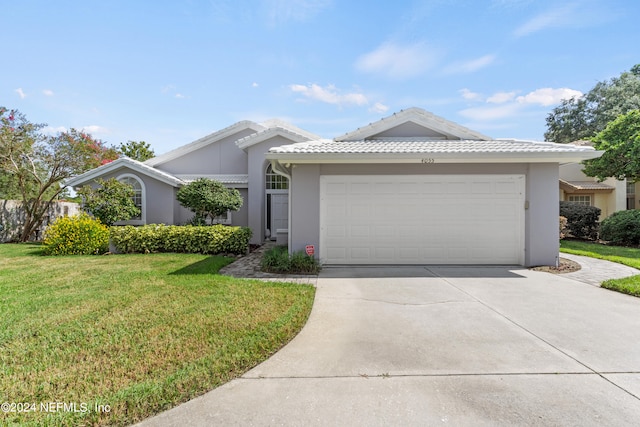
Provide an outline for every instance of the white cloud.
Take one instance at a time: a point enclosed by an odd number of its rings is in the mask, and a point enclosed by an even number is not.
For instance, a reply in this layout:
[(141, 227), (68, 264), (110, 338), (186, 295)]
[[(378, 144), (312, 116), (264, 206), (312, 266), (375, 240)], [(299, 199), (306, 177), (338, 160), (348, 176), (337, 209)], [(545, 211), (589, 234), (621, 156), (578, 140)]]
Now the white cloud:
[(54, 96), (54, 92), (51, 90), (49, 89), (45, 89), (41, 92), (46, 96)]
[(267, 15), (270, 25), (276, 25), (283, 22), (292, 21), (304, 22), (307, 21), (324, 9), (328, 7), (332, 4), (332, 0), (264, 0)]
[(69, 130), (65, 127), (63, 126), (55, 127), (47, 126), (42, 129), (43, 133), (50, 135), (54, 135), (60, 133), (66, 132)]
[(253, 82), (251, 86), (254, 88), (260, 87), (259, 86), (259, 84), (257, 82)]
[(404, 46), (388, 42), (383, 44), (373, 51), (363, 55), (358, 58), (355, 64), (356, 69), (363, 72), (376, 73), (385, 75), (394, 78), (408, 78), (417, 76), (431, 68), (438, 62), (439, 52), (435, 49), (429, 47), (424, 43), (417, 43)]
[(584, 94), (579, 91), (567, 88), (542, 88), (531, 92), (526, 95), (517, 97), (516, 99), (518, 103), (525, 104), (536, 104), (544, 106), (549, 106), (558, 104), (563, 100), (567, 100), (573, 98), (579, 98)]
[(19, 88), (15, 89), (15, 91), (21, 99), (27, 98), (26, 97), (27, 95), (25, 93), (22, 89), (23, 88)]
[(524, 107), (520, 104), (512, 103), (496, 106), (490, 106), (492, 107), (485, 106), (469, 108), (460, 111), (459, 114), (466, 118), (477, 121), (489, 121), (503, 119), (513, 116), (519, 112)]
[(498, 92), (488, 98), (487, 98), (486, 102), (489, 103), (499, 104), (504, 103), (510, 101), (514, 99), (516, 95), (515, 91), (511, 92)]
[(473, 92), (467, 88), (462, 88), (464, 89), (459, 90), (459, 92), (465, 100), (473, 101), (474, 100), (480, 100), (482, 97), (481, 93)]
[(523, 37), (547, 29), (555, 28), (576, 29), (602, 25), (615, 19), (617, 13), (614, 8), (608, 7), (608, 3), (595, 0), (581, 0), (559, 5), (545, 11), (533, 17), (518, 27), (514, 32), (515, 37)]
[(388, 111), (389, 107), (381, 103), (377, 102), (373, 104), (373, 105), (369, 110), (370, 112), (379, 113), (384, 113)]
[(547, 11), (534, 17), (516, 29), (514, 33), (516, 37), (522, 37), (542, 30), (549, 27), (556, 27), (561, 25), (567, 20), (569, 12), (574, 8), (573, 5), (564, 5)]
[(488, 54), (478, 58), (467, 61), (462, 62), (458, 62), (450, 65), (445, 68), (445, 73), (450, 74), (463, 74), (472, 73), (488, 66), (492, 64), (495, 60), (496, 56), (492, 54)]
[(516, 96), (516, 91), (506, 92), (498, 92), (487, 98), (486, 103), (478, 106), (462, 110), (458, 113), (468, 119), (478, 122), (486, 122), (509, 119), (524, 115), (532, 114), (536, 114), (537, 109), (534, 107), (548, 107), (559, 103), (564, 99), (583, 96), (581, 92), (567, 88), (541, 88), (530, 92), (522, 96)]
[(365, 105), (369, 102), (367, 98), (364, 94), (355, 92), (343, 94), (333, 85), (322, 87), (316, 84), (303, 85), (293, 84), (288, 87), (293, 91), (300, 94), (307, 98), (331, 104), (340, 105), (348, 104), (359, 105)]
[(107, 129), (101, 126), (95, 125), (88, 125), (90, 126), (85, 126), (81, 129), (91, 134), (104, 134), (109, 133)]
[(186, 98), (185, 97), (184, 95), (180, 93), (176, 93), (175, 96), (175, 98), (182, 99)]

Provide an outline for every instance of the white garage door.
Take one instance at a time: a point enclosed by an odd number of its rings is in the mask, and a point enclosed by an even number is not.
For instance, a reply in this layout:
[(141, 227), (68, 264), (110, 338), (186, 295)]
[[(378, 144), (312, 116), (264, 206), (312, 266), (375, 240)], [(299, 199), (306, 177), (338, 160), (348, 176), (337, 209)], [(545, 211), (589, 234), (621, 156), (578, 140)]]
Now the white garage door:
[(520, 175), (321, 175), (320, 258), (326, 264), (524, 264), (524, 211), (525, 176)]

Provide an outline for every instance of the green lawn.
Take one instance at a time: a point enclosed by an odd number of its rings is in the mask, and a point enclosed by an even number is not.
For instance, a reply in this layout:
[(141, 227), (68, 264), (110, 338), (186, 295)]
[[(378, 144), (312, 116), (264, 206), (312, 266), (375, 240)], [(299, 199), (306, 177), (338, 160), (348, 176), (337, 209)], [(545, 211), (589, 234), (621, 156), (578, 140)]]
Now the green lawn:
[(267, 358), (295, 336), (307, 320), (316, 290), (311, 286), (237, 279), (215, 274), (231, 259), (215, 256), (181, 254), (44, 257), (38, 245), (1, 244), (0, 249), (0, 402), (14, 402), (14, 410), (25, 409), (23, 403), (36, 404), (27, 408), (29, 412), (0, 412), (0, 425), (127, 425), (186, 401), (236, 377)]
[[(623, 264), (640, 269), (640, 248), (634, 248), (604, 245), (579, 241), (566, 240), (562, 240), (560, 250), (562, 252), (602, 259)], [(607, 280), (601, 284), (602, 287), (624, 293), (636, 296), (640, 296), (640, 275), (636, 275), (628, 278)]]

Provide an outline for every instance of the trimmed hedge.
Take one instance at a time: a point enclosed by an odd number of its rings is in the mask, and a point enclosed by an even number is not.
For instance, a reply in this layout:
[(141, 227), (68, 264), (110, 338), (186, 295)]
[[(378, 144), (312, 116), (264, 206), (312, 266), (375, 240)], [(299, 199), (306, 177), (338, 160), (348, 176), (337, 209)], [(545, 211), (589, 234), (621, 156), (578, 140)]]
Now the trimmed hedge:
[(640, 210), (627, 210), (616, 212), (602, 221), (600, 231), (600, 238), (615, 245), (634, 246), (640, 245)]
[(170, 226), (159, 224), (152, 224), (139, 227), (127, 226), (115, 226), (110, 229), (111, 242), (120, 253), (143, 253), (166, 252), (214, 254), (228, 253), (237, 254), (245, 254), (248, 250), (249, 240), (252, 234), (251, 229), (244, 227), (227, 226), (223, 225), (203, 226)]
[(60, 217), (47, 227), (44, 234), (44, 249), (43, 251), (45, 255), (88, 255), (101, 254), (107, 252), (108, 248), (109, 234), (109, 228), (96, 219), (92, 218), (84, 212), (78, 215), (66, 217)]
[(570, 202), (560, 201), (560, 216), (567, 218), (567, 230), (571, 236), (578, 238), (593, 240), (597, 239), (598, 235), (598, 229), (599, 225), (598, 220), (601, 210), (594, 206), (588, 206)]

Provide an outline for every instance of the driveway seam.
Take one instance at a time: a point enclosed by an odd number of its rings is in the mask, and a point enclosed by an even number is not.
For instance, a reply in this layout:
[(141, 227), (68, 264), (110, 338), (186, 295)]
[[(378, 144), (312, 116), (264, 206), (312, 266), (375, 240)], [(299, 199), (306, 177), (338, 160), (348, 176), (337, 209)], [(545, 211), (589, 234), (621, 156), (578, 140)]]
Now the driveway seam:
[(575, 357), (562, 350), (518, 323), (514, 320), (463, 289), (454, 284), (445, 277), (442, 276), (428, 267), (424, 268), (435, 276), (441, 279), (454, 288), (470, 297), (479, 303), (500, 316), (512, 324), (564, 355), (602, 378), (606, 381), (633, 397), (638, 400), (640, 400), (640, 396), (638, 396), (607, 378), (603, 375), (607, 375), (597, 371)]

